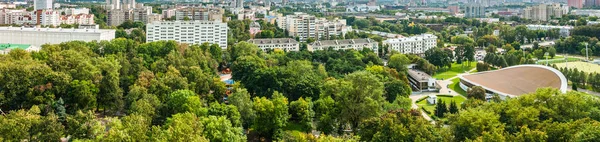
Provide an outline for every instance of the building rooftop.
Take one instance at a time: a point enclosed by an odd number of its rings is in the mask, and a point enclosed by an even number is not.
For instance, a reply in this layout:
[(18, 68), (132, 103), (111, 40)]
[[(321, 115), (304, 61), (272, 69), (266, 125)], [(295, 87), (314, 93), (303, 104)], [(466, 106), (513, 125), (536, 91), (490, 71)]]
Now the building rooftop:
[(16, 49), (16, 48), (25, 50), (26, 49), (30, 47), (32, 45), (26, 44), (14, 44), (0, 43), (0, 50), (11, 49)]
[(488, 90), (502, 95), (513, 96), (518, 96), (534, 92), (539, 88), (550, 87), (559, 89), (563, 92), (566, 92), (567, 88), (567, 81), (565, 76), (559, 71), (550, 67), (539, 65), (521, 65), (504, 68), (499, 70), (482, 72), (463, 76), (459, 76), (461, 80), (476, 86), (480, 86)]
[(110, 29), (81, 29), (69, 28), (71, 29), (65, 28), (37, 28), (19, 27), (15, 27), (9, 26), (11, 27), (0, 27), (0, 31), (15, 31), (34, 32), (61, 32), (70, 33), (74, 32), (83, 33), (98, 33), (109, 32), (113, 32), (116, 30)]
[(428, 82), (432, 77), (428, 74), (422, 71), (414, 69), (409, 69), (408, 71), (408, 75), (412, 78), (420, 82)]
[(295, 44), (299, 43), (295, 40), (291, 38), (270, 38), (268, 39), (252, 39), (248, 40), (249, 43), (260, 44), (270, 44), (287, 43)]

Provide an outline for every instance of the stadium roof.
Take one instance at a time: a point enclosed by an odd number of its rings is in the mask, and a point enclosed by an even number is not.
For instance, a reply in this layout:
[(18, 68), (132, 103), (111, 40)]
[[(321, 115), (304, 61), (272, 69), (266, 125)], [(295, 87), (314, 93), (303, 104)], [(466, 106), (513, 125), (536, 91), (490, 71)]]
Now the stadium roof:
[(514, 97), (534, 92), (539, 88), (543, 88), (548, 87), (560, 89), (564, 94), (567, 90), (567, 78), (559, 71), (550, 67), (539, 65), (520, 65), (504, 68), (499, 70), (482, 72), (468, 75), (464, 75), (459, 76), (461, 80), (476, 86), (480, 86), (489, 91), (502, 95)]

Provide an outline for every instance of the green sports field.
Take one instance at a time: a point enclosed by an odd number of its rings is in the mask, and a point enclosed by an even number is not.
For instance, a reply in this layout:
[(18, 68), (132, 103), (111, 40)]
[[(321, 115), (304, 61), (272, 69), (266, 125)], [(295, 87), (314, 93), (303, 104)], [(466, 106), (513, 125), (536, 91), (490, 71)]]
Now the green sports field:
[(568, 68), (576, 68), (581, 71), (583, 71), (589, 73), (594, 73), (592, 72), (600, 73), (600, 65), (584, 62), (579, 61), (577, 62), (559, 63), (554, 64), (558, 67), (562, 68), (567, 66), (568, 64)]

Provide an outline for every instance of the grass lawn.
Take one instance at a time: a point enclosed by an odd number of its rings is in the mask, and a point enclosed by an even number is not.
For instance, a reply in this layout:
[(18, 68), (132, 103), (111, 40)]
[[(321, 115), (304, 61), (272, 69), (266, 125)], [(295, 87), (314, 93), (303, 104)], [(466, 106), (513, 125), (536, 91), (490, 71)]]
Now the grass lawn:
[(466, 91), (465, 91), (461, 88), (459, 83), (460, 79), (461, 78), (455, 78), (454, 80), (453, 78), (451, 85), (450, 83), (449, 88), (453, 90), (459, 94), (465, 97), (467, 96), (466, 93)]
[[(450, 103), (453, 101), (455, 101), (458, 107), (460, 108), (461, 105), (460, 104), (466, 100), (466, 98), (459, 96), (452, 97), (446, 96), (438, 96), (438, 99), (440, 99), (445, 102), (448, 106), (449, 108)], [(420, 100), (422, 101), (417, 102), (417, 106), (421, 107), (428, 111), (429, 113), (428, 115), (432, 116), (435, 110), (435, 105), (432, 105), (427, 102), (427, 99)]]
[(440, 79), (445, 79), (453, 77), (457, 75), (458, 74), (463, 73), (472, 69), (476, 67), (477, 62), (471, 62), (471, 66), (468, 65), (467, 62), (463, 62), (464, 66), (460, 64), (453, 63), (451, 68), (449, 69), (446, 68), (439, 70), (436, 73), (433, 77), (433, 78)]
[(590, 63), (578, 61), (579, 62), (559, 63), (554, 64), (558, 67), (562, 68), (568, 66), (569, 69), (576, 68), (580, 71), (583, 71), (589, 73), (594, 73), (592, 72), (600, 73), (600, 65), (598, 65)]

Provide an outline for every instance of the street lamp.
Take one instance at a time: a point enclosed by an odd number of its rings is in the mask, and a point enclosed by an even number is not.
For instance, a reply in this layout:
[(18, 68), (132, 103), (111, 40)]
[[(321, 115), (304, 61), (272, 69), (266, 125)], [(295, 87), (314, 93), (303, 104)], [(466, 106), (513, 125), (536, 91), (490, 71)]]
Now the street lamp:
[(586, 50), (585, 48), (586, 52), (586, 60), (584, 61), (589, 61), (588, 50), (588, 44), (586, 41), (585, 46), (586, 44)]

